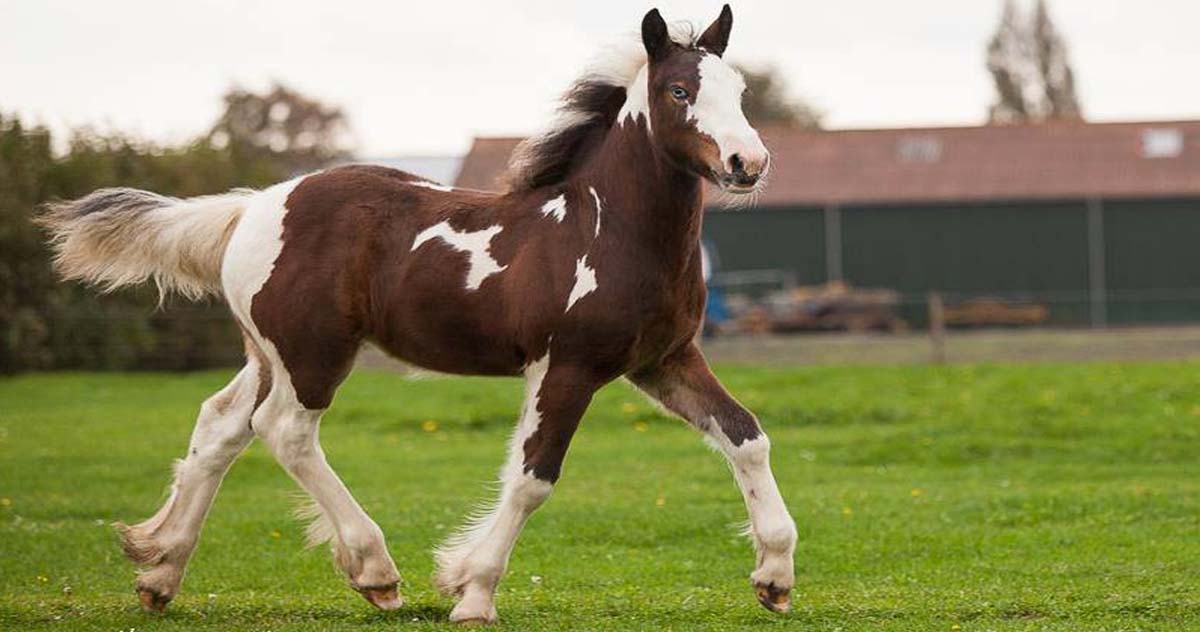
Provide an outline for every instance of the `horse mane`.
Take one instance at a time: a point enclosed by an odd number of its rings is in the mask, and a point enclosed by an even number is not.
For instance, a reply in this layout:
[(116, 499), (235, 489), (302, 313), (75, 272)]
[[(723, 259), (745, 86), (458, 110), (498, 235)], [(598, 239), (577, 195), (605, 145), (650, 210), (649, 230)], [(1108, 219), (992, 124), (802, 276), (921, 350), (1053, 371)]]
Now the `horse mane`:
[[(639, 35), (630, 35), (604, 48), (562, 96), (554, 119), (544, 131), (521, 142), (513, 151), (504, 180), (509, 191), (523, 191), (564, 182), (581, 162), (596, 149), (614, 123), (626, 100), (627, 91), (647, 62), (647, 55)], [(669, 25), (670, 36), (674, 42), (686, 48), (694, 48), (697, 36), (693, 25), (686, 22), (676, 22)]]

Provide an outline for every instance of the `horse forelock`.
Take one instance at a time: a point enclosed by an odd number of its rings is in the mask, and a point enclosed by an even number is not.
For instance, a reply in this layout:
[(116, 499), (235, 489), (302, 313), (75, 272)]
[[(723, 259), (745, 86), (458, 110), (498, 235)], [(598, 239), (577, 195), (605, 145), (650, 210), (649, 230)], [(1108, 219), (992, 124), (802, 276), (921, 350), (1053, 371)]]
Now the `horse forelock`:
[[(524, 141), (514, 150), (504, 180), (510, 191), (526, 190), (563, 182), (578, 162), (598, 145), (607, 131), (615, 122), (626, 101), (627, 96), (647, 63), (647, 53), (639, 35), (630, 34), (602, 49), (563, 95), (554, 118), (544, 131)], [(677, 44), (687, 49), (695, 49), (697, 37), (695, 26), (688, 22), (673, 22), (669, 26), (671, 38)]]

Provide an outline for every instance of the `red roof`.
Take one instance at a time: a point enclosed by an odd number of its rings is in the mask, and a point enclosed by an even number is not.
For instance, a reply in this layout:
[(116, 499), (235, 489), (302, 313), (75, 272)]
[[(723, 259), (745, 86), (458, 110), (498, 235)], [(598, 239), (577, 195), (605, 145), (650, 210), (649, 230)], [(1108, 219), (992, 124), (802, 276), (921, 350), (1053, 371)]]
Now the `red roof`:
[[(1086, 197), (1119, 198), (1200, 196), (1200, 120), (1093, 124), (1079, 122), (1010, 126), (824, 131), (764, 129), (761, 136), (772, 151), (772, 176), (759, 205), (804, 205), (1082, 198)], [(483, 189), (495, 188), (518, 138), (477, 138), (464, 161), (455, 185)]]

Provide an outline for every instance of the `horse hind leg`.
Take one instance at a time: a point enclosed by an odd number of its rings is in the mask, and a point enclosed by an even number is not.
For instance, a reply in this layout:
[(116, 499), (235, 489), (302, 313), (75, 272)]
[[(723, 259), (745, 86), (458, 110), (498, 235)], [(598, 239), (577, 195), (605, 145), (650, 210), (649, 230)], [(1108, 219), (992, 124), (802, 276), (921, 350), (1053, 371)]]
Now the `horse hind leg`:
[[(330, 542), (335, 564), (345, 573), (351, 586), (376, 607), (386, 610), (399, 608), (403, 603), (398, 593), (399, 573), (388, 552), (383, 532), (357, 502), (326, 460), (318, 438), (319, 422), (334, 390), (344, 374), (338, 362), (330, 362), (316, 369), (314, 364), (303, 365), (312, 369), (301, 382), (308, 389), (316, 382), (323, 394), (321, 408), (309, 408), (302, 404), (292, 383), (293, 376), (279, 359), (273, 359), (274, 384), (269, 395), (250, 420), (253, 429), (281, 465), (312, 498), (313, 504), (298, 511), (299, 517), (312, 519), (308, 532), (310, 546)], [(327, 376), (328, 380), (310, 380), (315, 372)], [(346, 365), (354, 359), (352, 351), (347, 353)]]
[(170, 494), (164, 505), (149, 519), (134, 525), (116, 524), (125, 554), (140, 567), (136, 586), (141, 603), (147, 610), (160, 611), (177, 595), (189, 558), (196, 546), (204, 520), (226, 471), (254, 437), (249, 421), (257, 402), (261, 401), (264, 368), (252, 352), (245, 366), (229, 384), (202, 404), (185, 457), (176, 461)]

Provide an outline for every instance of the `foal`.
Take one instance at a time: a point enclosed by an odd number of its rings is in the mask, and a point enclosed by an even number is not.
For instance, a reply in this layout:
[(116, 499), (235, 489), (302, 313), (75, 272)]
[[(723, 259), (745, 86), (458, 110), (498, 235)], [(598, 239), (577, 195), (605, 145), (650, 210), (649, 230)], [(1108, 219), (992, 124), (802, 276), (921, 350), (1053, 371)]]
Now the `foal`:
[(703, 179), (733, 193), (754, 193), (768, 168), (768, 153), (741, 111), (742, 77), (722, 60), (733, 21), (729, 6), (698, 39), (671, 32), (656, 9), (644, 16), (640, 42), (610, 51), (568, 90), (556, 125), (517, 150), (504, 194), (451, 189), (396, 170), (370, 166), (338, 167), (266, 189), (182, 200), (131, 189), (109, 189), (51, 207), (40, 221), (50, 229), (61, 273), (112, 288), (153, 278), (164, 292), (223, 295), (244, 333), (247, 364), (227, 386), (203, 403), (186, 456), (177, 464), (171, 496), (153, 518), (121, 529), (126, 553), (142, 567), (136, 587), (144, 607), (160, 610), (176, 595), (208, 509), (228, 467), (256, 435), (316, 502), (312, 538), (328, 540), (351, 585), (379, 608), (399, 608), (398, 574), (380, 531), (328, 465), (317, 439), (318, 422), (366, 339), (412, 364), (447, 373), (525, 376), (527, 396), (500, 475), (502, 489), (495, 507), (436, 550), (438, 587), (459, 598), (449, 617), (454, 621), (495, 621), (494, 592), (524, 521), (551, 493), (572, 436), (596, 389), (621, 376), (697, 428), (727, 457), (748, 509), (758, 566), (750, 576), (762, 604), (775, 612), (788, 609), (796, 532), (768, 464), (769, 443), (755, 418), (719, 385), (693, 341), (705, 302), (699, 250)]

